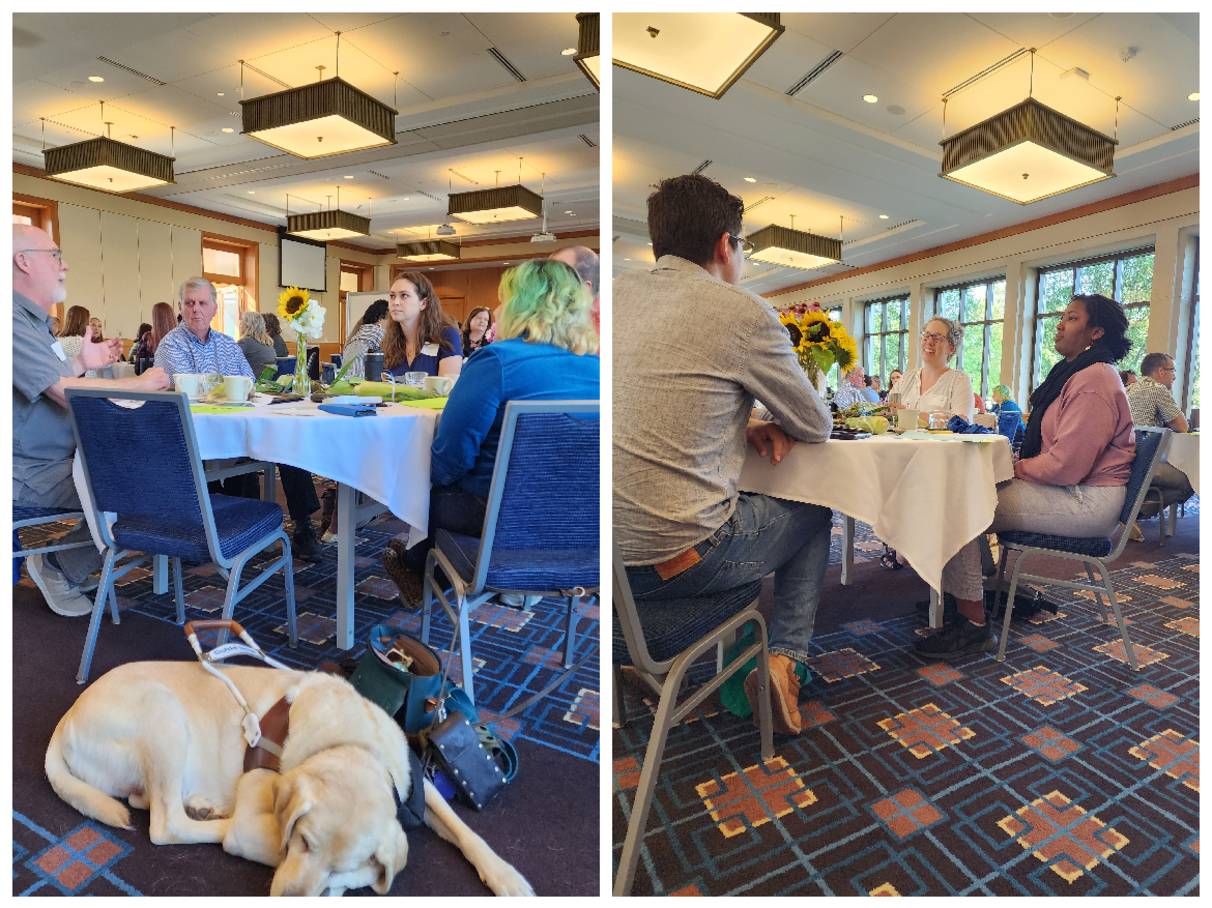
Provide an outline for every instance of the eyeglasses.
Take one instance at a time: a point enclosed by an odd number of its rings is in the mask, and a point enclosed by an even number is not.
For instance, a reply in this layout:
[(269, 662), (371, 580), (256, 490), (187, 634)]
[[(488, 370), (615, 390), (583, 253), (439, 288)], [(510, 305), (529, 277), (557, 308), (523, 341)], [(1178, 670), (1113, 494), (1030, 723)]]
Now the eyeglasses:
[(922, 331), (920, 337), (923, 342), (933, 342), (937, 343), (948, 342), (949, 340), (948, 336), (925, 331)]
[(752, 252), (754, 247), (749, 241), (742, 237), (737, 235), (729, 234), (730, 240), (737, 244), (745, 256)]
[(17, 250), (17, 254), (42, 253), (49, 253), (55, 261), (60, 262), (62, 261), (62, 252), (58, 249), (25, 249), (21, 250)]

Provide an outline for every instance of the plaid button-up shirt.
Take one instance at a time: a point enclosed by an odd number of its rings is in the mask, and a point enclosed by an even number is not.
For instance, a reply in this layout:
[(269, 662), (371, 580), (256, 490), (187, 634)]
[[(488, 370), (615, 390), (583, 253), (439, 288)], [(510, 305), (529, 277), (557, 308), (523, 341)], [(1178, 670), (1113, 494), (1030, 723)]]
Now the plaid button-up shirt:
[(1128, 402), (1134, 425), (1138, 427), (1166, 427), (1168, 423), (1183, 415), (1167, 387), (1151, 378), (1143, 377), (1128, 387), (1127, 392)]

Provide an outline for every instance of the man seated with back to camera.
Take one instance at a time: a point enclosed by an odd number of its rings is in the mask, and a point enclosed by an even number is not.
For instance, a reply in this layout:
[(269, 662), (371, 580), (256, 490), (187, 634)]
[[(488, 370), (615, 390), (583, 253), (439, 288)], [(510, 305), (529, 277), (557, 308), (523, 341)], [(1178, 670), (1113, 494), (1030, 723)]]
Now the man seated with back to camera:
[[(155, 365), (170, 374), (200, 374), (240, 375), (256, 380), (243, 351), (230, 336), (211, 328), (211, 323), (217, 311), (217, 299), (214, 285), (203, 277), (193, 277), (182, 283), (179, 293), (182, 322), (160, 341), (155, 350)], [(320, 547), (309, 515), (320, 508), (311, 473), (296, 467), (277, 464), (289, 512), (294, 524), (292, 554), (307, 560), (317, 560), (320, 555)], [(212, 490), (245, 497), (258, 497), (259, 480), (255, 474), (244, 474), (211, 484)]]
[[(806, 662), (830, 548), (831, 510), (738, 490), (747, 441), (776, 465), (796, 442), (824, 442), (831, 432), (831, 412), (802, 371), (774, 309), (758, 295), (737, 287), (743, 268), (743, 201), (701, 174), (666, 179), (648, 199), (648, 225), (657, 264), (649, 271), (624, 274), (614, 282), (613, 459), (613, 528), (639, 610), (653, 600), (718, 596), (774, 573), (774, 603), (770, 622), (771, 702), (776, 731), (798, 734), (802, 727), (798, 704), (801, 665)], [(760, 693), (756, 670), (744, 681), (756, 717)], [(750, 420), (755, 397), (767, 406), (778, 422)]]
[[(76, 446), (65, 394), (68, 388), (107, 388), (156, 392), (167, 388), (170, 380), (162, 369), (149, 369), (137, 377), (117, 380), (82, 377), (85, 372), (114, 364), (122, 355), (119, 338), (100, 343), (94, 341), (92, 328), (86, 326), (78, 356), (68, 357), (50, 328), (51, 310), (65, 299), (67, 266), (57, 245), (47, 233), (30, 225), (13, 225), (13, 504), (18, 507), (81, 509), (81, 504), (72, 475)], [(91, 575), (100, 569), (102, 561), (98, 548), (90, 546), (26, 557), (26, 567), (53, 612), (67, 617), (91, 613), (93, 602), (84, 595), (97, 587)], [(66, 543), (92, 541), (87, 522), (83, 521), (59, 541)]]

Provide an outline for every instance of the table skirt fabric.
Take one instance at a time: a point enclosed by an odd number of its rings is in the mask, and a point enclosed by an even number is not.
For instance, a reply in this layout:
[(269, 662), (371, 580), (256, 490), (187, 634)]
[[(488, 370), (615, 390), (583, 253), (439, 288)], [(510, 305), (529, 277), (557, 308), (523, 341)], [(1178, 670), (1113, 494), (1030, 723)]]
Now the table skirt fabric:
[(1199, 433), (1175, 433), (1172, 437), (1166, 460), (1174, 467), (1185, 473), (1194, 491), (1199, 495)]

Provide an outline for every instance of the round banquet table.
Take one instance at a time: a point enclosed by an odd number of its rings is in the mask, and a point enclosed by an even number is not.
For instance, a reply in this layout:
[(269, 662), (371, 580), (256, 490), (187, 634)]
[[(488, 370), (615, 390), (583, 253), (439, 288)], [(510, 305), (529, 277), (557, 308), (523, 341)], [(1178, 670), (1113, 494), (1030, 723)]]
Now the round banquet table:
[(777, 467), (750, 448), (739, 482), (741, 490), (829, 507), (871, 525), (876, 535), (905, 558), (933, 590), (940, 590), (943, 565), (965, 545), (990, 527), (997, 502), (996, 484), (1013, 478), (1013, 462), (1008, 440), (1002, 435), (932, 435), (911, 432), (901, 436), (888, 434), (855, 440), (829, 440), (821, 444), (797, 443)]
[(1186, 474), (1195, 492), (1199, 494), (1199, 433), (1173, 433), (1166, 458), (1169, 464)]

